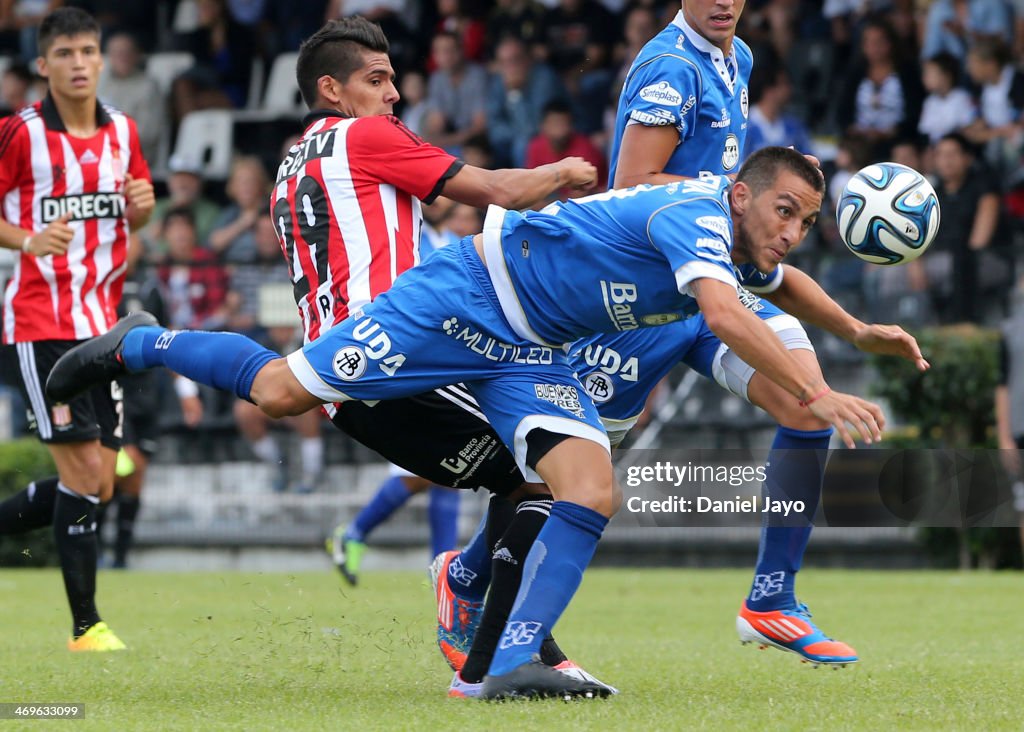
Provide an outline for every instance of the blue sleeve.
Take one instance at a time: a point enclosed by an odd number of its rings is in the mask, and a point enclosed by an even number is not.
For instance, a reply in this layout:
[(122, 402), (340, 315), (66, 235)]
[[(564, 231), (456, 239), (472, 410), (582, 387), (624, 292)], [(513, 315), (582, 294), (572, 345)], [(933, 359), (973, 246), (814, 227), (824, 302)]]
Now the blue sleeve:
[(680, 56), (664, 54), (639, 65), (627, 80), (623, 95), (627, 102), (623, 111), (625, 124), (642, 124), (648, 126), (675, 126), (684, 140), (694, 133), (699, 98), (701, 94), (701, 79), (696, 66), (690, 61)]
[(674, 272), (678, 289), (683, 294), (691, 294), (688, 289), (689, 283), (699, 278), (710, 278), (735, 286), (737, 282), (730, 256), (732, 241), (732, 225), (726, 212), (715, 199), (703, 198), (671, 202), (655, 210), (648, 220), (647, 229), (649, 240), (668, 260)]
[(781, 285), (785, 271), (781, 265), (777, 266), (770, 272), (766, 274), (761, 273), (751, 264), (744, 264), (737, 268), (739, 283), (748, 290), (757, 294), (765, 294), (773, 292)]

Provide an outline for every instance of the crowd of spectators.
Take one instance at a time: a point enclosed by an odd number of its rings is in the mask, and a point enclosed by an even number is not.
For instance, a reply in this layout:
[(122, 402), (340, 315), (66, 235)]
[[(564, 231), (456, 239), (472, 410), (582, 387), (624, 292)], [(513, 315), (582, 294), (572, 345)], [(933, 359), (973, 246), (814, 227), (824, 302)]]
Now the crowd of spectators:
[[(0, 0), (1, 110), (9, 114), (46, 91), (34, 76), (34, 23), (53, 7), (73, 3), (93, 13), (103, 23), (106, 64), (99, 96), (137, 119), (146, 156), (161, 175), (157, 190), (163, 193), (152, 223), (142, 233), (148, 263), (164, 288), (174, 326), (227, 327), (254, 334), (262, 328), (257, 303), (261, 284), (280, 284), (284, 275), (266, 205), (277, 149), (236, 158), (227, 181), (203, 180), (201, 162), (169, 154), (182, 119), (197, 109), (250, 109), (278, 55), (291, 52), (326, 19), (359, 13), (381, 24), (388, 36), (403, 98), (396, 111), (414, 132), (479, 166), (537, 166), (566, 155), (583, 155), (607, 175), (606, 157), (619, 88), (639, 48), (675, 18), (679, 0), (339, 0), (183, 0), (128, 3), (115, 0)], [(829, 209), (799, 258), (833, 292), (853, 299), (870, 314), (892, 317), (894, 301), (900, 314), (916, 322), (998, 321), (1023, 254), (1019, 243), (1024, 226), (1024, 26), (1023, 0), (747, 0), (738, 34), (755, 52), (746, 154), (764, 145), (792, 145), (821, 157), (830, 182), (826, 208), (833, 205), (849, 176), (866, 163), (890, 158), (913, 165), (930, 176), (940, 197), (944, 225), (931, 251), (912, 267), (867, 267), (843, 250)], [(479, 213), (441, 204), (427, 211), (428, 235), (434, 247), (479, 224)], [(146, 73), (146, 53), (184, 51), (194, 60), (163, 87)], [(290, 132), (300, 132), (297, 113)]]

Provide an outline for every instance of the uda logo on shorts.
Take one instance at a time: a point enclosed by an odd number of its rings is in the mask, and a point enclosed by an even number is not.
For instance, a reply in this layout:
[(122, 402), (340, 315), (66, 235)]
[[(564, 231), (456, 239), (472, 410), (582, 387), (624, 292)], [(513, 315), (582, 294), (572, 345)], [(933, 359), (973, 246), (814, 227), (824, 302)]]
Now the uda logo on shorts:
[(583, 382), (584, 389), (595, 403), (604, 403), (610, 400), (614, 394), (614, 384), (610, 377), (605, 374), (597, 372), (594, 372), (587, 375)]
[(345, 381), (352, 381), (361, 377), (366, 371), (367, 360), (363, 349), (357, 346), (345, 346), (336, 352), (332, 360), (333, 372), (341, 379)]

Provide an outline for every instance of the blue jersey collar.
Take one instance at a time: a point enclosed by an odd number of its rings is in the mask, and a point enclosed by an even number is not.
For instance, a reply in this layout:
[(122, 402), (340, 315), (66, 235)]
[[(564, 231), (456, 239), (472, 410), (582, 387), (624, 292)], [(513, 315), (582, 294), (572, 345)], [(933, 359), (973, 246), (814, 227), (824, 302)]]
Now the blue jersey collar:
[(728, 58), (737, 70), (737, 78), (739, 73), (739, 66), (736, 54), (736, 39), (733, 40), (731, 53), (726, 57), (722, 50), (703, 37), (686, 22), (683, 11), (679, 10), (671, 23), (678, 27), (692, 46), (697, 50), (707, 55), (712, 62), (716, 70), (731, 92), (735, 91), (734, 81), (726, 63), (726, 58)]

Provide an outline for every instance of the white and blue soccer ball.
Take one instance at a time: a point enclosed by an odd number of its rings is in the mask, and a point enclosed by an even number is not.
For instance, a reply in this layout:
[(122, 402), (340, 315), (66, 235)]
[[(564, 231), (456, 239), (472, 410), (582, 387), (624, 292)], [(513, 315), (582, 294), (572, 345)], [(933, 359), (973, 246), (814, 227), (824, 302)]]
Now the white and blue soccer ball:
[(868, 165), (851, 177), (844, 189), (837, 206), (837, 218), (840, 235), (846, 245), (855, 255), (868, 262), (885, 265), (898, 264), (914, 260), (923, 253), (935, 238), (940, 222), (940, 208), (934, 189), (925, 177), (912, 168), (896, 163), (887, 162)]

